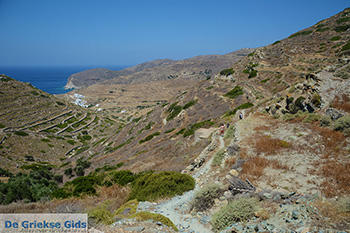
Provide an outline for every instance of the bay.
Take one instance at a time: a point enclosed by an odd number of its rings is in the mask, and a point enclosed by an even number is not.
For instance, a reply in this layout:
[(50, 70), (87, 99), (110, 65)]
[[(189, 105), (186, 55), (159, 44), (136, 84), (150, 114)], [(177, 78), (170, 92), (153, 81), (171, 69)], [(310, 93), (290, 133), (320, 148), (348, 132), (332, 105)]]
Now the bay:
[(0, 66), (0, 74), (4, 74), (19, 81), (25, 82), (29, 82), (35, 87), (51, 94), (62, 94), (71, 91), (63, 88), (66, 84), (69, 76), (75, 73), (90, 69), (97, 68), (105, 68), (113, 70), (120, 70), (126, 68), (125, 66), (98, 66), (100, 67), (92, 66)]

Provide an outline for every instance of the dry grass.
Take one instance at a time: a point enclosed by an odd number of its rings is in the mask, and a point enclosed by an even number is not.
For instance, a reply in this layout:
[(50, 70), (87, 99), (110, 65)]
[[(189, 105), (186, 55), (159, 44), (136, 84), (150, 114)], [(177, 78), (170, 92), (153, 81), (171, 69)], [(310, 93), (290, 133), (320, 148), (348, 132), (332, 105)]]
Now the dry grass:
[(242, 178), (246, 179), (254, 180), (258, 179), (262, 176), (264, 175), (264, 170), (266, 167), (270, 167), (275, 169), (288, 170), (289, 170), (289, 167), (283, 164), (276, 160), (270, 160), (266, 158), (260, 156), (256, 156), (246, 161), (242, 166), (243, 170), (242, 168), (241, 175), (242, 173)]
[(226, 168), (230, 168), (235, 164), (237, 159), (235, 158), (237, 157), (229, 157), (231, 158), (227, 158), (225, 161), (225, 166)]
[(349, 162), (345, 163), (336, 162), (336, 161), (329, 160), (324, 164), (323, 164), (319, 170), (318, 174), (322, 176), (326, 179), (322, 182), (322, 187), (321, 187), (323, 192), (326, 197), (331, 197), (338, 196), (342, 194), (350, 194), (350, 164)]
[(278, 139), (273, 138), (269, 136), (263, 135), (256, 137), (255, 141), (253, 145), (256, 152), (258, 154), (273, 155), (282, 150), (287, 148), (291, 148), (292, 146), (291, 144), (285, 141)]
[(343, 96), (335, 96), (334, 101), (333, 99), (332, 107), (337, 109), (342, 110), (346, 112), (350, 112), (350, 99), (349, 95), (343, 94), (341, 95)]
[(327, 226), (332, 226), (333, 229), (335, 225), (336, 226), (338, 230), (346, 230), (350, 229), (350, 213), (348, 213), (341, 211), (341, 207), (338, 202), (332, 201), (325, 199), (323, 200), (319, 199), (312, 203), (314, 207), (317, 208), (317, 213), (321, 215), (323, 217), (321, 218), (317, 217), (314, 223), (315, 225), (323, 228)]

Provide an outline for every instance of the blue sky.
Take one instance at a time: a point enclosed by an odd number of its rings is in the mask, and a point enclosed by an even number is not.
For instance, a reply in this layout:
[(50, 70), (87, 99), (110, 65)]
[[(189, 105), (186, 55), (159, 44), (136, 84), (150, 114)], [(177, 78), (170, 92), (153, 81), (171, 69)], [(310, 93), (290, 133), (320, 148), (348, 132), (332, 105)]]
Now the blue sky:
[(0, 65), (133, 65), (160, 58), (168, 58), (178, 60), (200, 55), (215, 54), (223, 54), (247, 47), (253, 48), (266, 45), (295, 33), (337, 13), (350, 6), (349, 0), (254, 0), (247, 1), (239, 0), (170, 0), (14, 0), (0, 0)]

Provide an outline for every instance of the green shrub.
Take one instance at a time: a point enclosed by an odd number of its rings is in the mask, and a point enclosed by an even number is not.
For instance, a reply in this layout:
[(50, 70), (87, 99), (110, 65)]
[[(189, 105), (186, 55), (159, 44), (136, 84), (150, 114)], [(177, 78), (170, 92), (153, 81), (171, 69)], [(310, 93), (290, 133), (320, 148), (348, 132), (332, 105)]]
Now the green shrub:
[(13, 177), (13, 175), (10, 171), (0, 168), (0, 177)]
[(275, 45), (281, 42), (282, 41), (276, 40), (278, 41), (276, 41), (271, 45)]
[(63, 175), (55, 175), (54, 178), (55, 181), (59, 183), (62, 183), (63, 181)]
[(237, 107), (233, 110), (232, 111), (228, 111), (225, 115), (225, 116), (229, 116), (234, 115), (236, 114), (238, 110), (250, 108), (254, 106), (255, 105), (249, 102), (248, 102), (246, 103), (245, 103)]
[(89, 168), (91, 166), (91, 162), (86, 160), (83, 160), (83, 158), (81, 158), (77, 160), (77, 162), (76, 166), (80, 166), (84, 168)]
[(155, 222), (160, 222), (172, 228), (176, 231), (178, 231), (178, 229), (172, 221), (168, 218), (160, 214), (153, 213), (147, 212), (139, 212), (130, 217), (132, 218), (136, 218), (138, 220), (142, 221), (146, 221), (151, 219)]
[(309, 31), (304, 31), (298, 32), (294, 34), (293, 33), (290, 37), (289, 35), (289, 38), (292, 38), (303, 35), (304, 37), (304, 35), (308, 35), (312, 33), (312, 31), (308, 30)]
[(25, 132), (21, 131), (17, 131), (13, 133), (19, 136), (28, 136), (29, 134)]
[(96, 190), (94, 186), (95, 184), (95, 177), (91, 176), (80, 176), (82, 177), (75, 178), (73, 181), (69, 182), (66, 183), (65, 186), (66, 187), (70, 184), (74, 185), (73, 195), (79, 197), (79, 196), (87, 194), (88, 195), (94, 195), (96, 194)]
[(205, 186), (201, 189), (196, 192), (194, 196), (194, 198), (191, 203), (192, 208), (196, 211), (204, 211), (210, 208), (214, 205), (216, 197), (217, 199), (220, 194), (221, 190), (221, 189), (220, 185), (213, 183)]
[(219, 232), (232, 224), (236, 222), (245, 221), (249, 219), (254, 216), (254, 214), (257, 210), (257, 206), (258, 200), (254, 198), (242, 198), (240, 199), (236, 199), (231, 202), (226, 206), (222, 208), (216, 213), (213, 215), (211, 221), (212, 227), (215, 232)]
[(341, 39), (341, 36), (335, 36), (331, 38), (330, 37), (330, 41), (336, 41)]
[(303, 123), (311, 123), (316, 121), (320, 121), (321, 117), (321, 116), (315, 113), (311, 113), (307, 114), (303, 121)]
[(1, 204), (8, 204), (17, 201), (24, 200), (32, 202), (36, 202), (41, 200), (42, 198), (49, 197), (52, 192), (58, 188), (57, 183), (53, 179), (53, 174), (49, 171), (45, 169), (40, 170), (32, 171), (28, 174), (19, 173), (15, 176), (9, 179), (8, 183), (0, 185), (0, 198)]
[(253, 78), (257, 76), (257, 73), (258, 71), (254, 69), (253, 68), (249, 74), (248, 79), (249, 79)]
[(322, 27), (315, 30), (318, 32), (324, 32), (330, 29), (329, 27)]
[(113, 181), (118, 184), (124, 186), (134, 181), (135, 179), (135, 175), (130, 171), (122, 170), (124, 171), (118, 171), (112, 172), (113, 177)]
[(311, 102), (314, 106), (319, 108), (321, 105), (321, 96), (317, 93), (316, 93), (312, 96), (311, 101)]
[(37, 92), (33, 90), (32, 92), (31, 90), (31, 94), (36, 95), (36, 96), (40, 94), (38, 93)]
[(102, 223), (106, 225), (109, 225), (113, 223), (114, 217), (112, 213), (108, 210), (109, 205), (110, 205), (107, 200), (105, 202), (90, 210), (88, 212), (89, 217), (93, 218), (96, 222), (97, 223)]
[(350, 49), (350, 41), (348, 42), (342, 47), (341, 51), (345, 51)]
[(5, 124), (4, 126), (1, 122), (0, 124), (0, 128), (5, 128)]
[(300, 110), (298, 112), (294, 114), (288, 113), (284, 114), (283, 119), (283, 120), (288, 121), (294, 120), (295, 119), (301, 117), (305, 118), (306, 117), (308, 113), (306, 112), (304, 112)]
[(76, 166), (74, 169), (75, 172), (77, 176), (84, 176), (85, 172), (84, 167), (80, 166)]
[(76, 142), (77, 141), (71, 140), (67, 140), (68, 143), (72, 145), (74, 145)]
[(339, 19), (336, 21), (339, 25), (340, 24), (346, 22), (350, 20), (350, 17), (343, 17)]
[(68, 125), (67, 121), (66, 123), (63, 123), (57, 124), (57, 127), (61, 129), (66, 128)]
[[(134, 199), (135, 200), (131, 200), (124, 204), (116, 210), (115, 214), (117, 217), (124, 218), (128, 218), (136, 213), (139, 203), (138, 201)], [(120, 216), (126, 209), (130, 209), (130, 210), (126, 215)]]
[(66, 170), (65, 168), (64, 174), (67, 176), (72, 176), (73, 172), (73, 169), (71, 168), (67, 168)]
[(198, 102), (198, 100), (196, 99), (194, 100), (192, 100), (187, 103), (183, 106), (183, 109), (186, 109), (192, 106)]
[(89, 146), (84, 146), (86, 147), (83, 147), (77, 150), (75, 155), (78, 155), (84, 152), (90, 148)]
[(181, 107), (183, 106), (177, 105), (173, 108), (168, 108), (173, 110), (170, 111), (170, 113), (166, 119), (169, 121), (170, 120), (171, 120), (177, 116), (182, 110), (183, 108)]
[(331, 117), (327, 115), (328, 116), (323, 116), (320, 120), (320, 126), (326, 127), (324, 126), (330, 126), (332, 122), (332, 121)]
[(52, 198), (63, 199), (67, 198), (71, 196), (68, 192), (66, 192), (64, 188), (59, 188), (57, 189), (50, 194), (51, 199)]
[(338, 26), (333, 29), (337, 32), (343, 32), (347, 31), (350, 27), (350, 25), (340, 25), (342, 26)]
[(265, 79), (259, 82), (264, 83), (265, 83), (270, 80), (270, 78), (266, 78), (268, 79)]
[(218, 150), (214, 156), (213, 160), (211, 165), (214, 166), (220, 166), (221, 163), (225, 156), (225, 148), (220, 149), (219, 152)]
[(140, 140), (139, 143), (140, 144), (145, 143), (143, 142), (149, 141), (153, 139), (153, 137), (160, 135), (160, 132), (156, 132), (156, 133), (149, 135), (144, 139)]
[(175, 129), (176, 128), (173, 128), (164, 132), (167, 133), (165, 134), (173, 132)]
[(230, 139), (234, 138), (235, 133), (235, 129), (234, 126), (230, 126), (226, 131), (224, 137), (224, 139)]
[(243, 89), (243, 88), (237, 85), (237, 86), (230, 91), (223, 96), (233, 99), (234, 99), (239, 96), (244, 94)]
[(233, 68), (228, 68), (230, 69), (225, 69), (220, 72), (220, 75), (228, 77), (226, 76), (228, 76), (234, 73), (235, 71), (234, 72)]
[(344, 116), (335, 121), (332, 127), (333, 129), (337, 131), (341, 131), (346, 132), (347, 135), (348, 133), (349, 128), (350, 130), (350, 116)]
[(340, 209), (343, 212), (350, 213), (350, 196), (345, 196), (339, 199)]
[(155, 173), (149, 172), (144, 174), (140, 174), (139, 176), (131, 185), (132, 190), (130, 195), (129, 200), (134, 199), (141, 201), (154, 201), (160, 198), (172, 197), (176, 195), (182, 195), (183, 193), (192, 189), (195, 187), (195, 180), (190, 176), (186, 174), (182, 174), (178, 172), (165, 172)]
[(41, 140), (41, 141), (46, 142), (50, 142), (50, 140), (45, 138), (44, 138), (42, 139)]
[(183, 133), (183, 137), (186, 137), (194, 134), (195, 131), (200, 128), (207, 128), (213, 125), (215, 123), (209, 120), (206, 121), (200, 122), (190, 125), (185, 129)]

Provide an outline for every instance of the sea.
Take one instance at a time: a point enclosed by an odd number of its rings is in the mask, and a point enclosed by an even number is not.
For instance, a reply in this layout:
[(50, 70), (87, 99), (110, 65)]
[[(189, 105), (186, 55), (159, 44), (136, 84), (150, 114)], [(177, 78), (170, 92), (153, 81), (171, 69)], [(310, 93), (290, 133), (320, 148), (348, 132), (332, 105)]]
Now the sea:
[(0, 74), (4, 74), (19, 81), (26, 82), (30, 82), (33, 86), (46, 92), (52, 94), (62, 94), (71, 91), (64, 88), (70, 75), (79, 72), (90, 69), (97, 68), (105, 68), (113, 70), (121, 70), (127, 67), (125, 66), (63, 66), (0, 66)]

